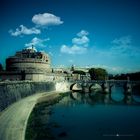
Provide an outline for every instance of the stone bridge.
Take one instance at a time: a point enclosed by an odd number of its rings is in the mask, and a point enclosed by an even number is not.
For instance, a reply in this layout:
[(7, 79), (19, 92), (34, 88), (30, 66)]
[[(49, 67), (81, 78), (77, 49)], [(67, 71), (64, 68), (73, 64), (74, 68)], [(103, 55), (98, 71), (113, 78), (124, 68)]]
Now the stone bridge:
[(92, 80), (88, 81), (78, 80), (76, 81), (69, 81), (70, 89), (72, 91), (78, 91), (90, 93), (95, 90), (100, 90), (105, 93), (107, 93), (111, 92), (111, 88), (115, 85), (118, 85), (123, 87), (125, 95), (126, 94), (131, 94), (133, 89), (135, 86), (139, 86), (140, 85), (140, 81), (136, 81), (122, 80)]

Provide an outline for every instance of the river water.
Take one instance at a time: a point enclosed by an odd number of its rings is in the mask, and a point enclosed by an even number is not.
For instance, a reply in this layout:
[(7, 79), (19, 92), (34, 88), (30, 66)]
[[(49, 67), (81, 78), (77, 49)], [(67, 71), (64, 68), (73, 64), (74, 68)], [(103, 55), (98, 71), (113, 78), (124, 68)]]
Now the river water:
[[(113, 139), (140, 140), (140, 96), (137, 94), (131, 97), (125, 97), (123, 93), (123, 88), (119, 86), (114, 86), (112, 89), (111, 94), (105, 94), (98, 92), (89, 94), (87, 93), (77, 93), (75, 92), (65, 97), (60, 101), (51, 107), (37, 108), (43, 111), (41, 119), (43, 124), (39, 126), (41, 130), (45, 133), (51, 133), (43, 137), (40, 134), (42, 131), (38, 131), (36, 133), (37, 137), (35, 139), (42, 140), (49, 139), (63, 140), (111, 140)], [(48, 109), (52, 111), (46, 119), (48, 113)], [(138, 90), (134, 92), (139, 92)]]

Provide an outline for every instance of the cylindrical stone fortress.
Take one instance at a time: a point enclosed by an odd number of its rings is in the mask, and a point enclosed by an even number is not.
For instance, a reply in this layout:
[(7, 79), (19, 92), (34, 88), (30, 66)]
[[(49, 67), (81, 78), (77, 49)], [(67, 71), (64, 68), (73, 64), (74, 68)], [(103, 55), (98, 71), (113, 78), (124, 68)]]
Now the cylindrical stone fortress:
[(23, 51), (16, 52), (15, 56), (12, 56), (6, 59), (6, 70), (9, 71), (29, 71), (46, 72), (50, 72), (50, 59), (48, 55), (44, 52), (37, 52), (35, 48), (34, 47), (30, 47), (28, 48), (21, 50)]

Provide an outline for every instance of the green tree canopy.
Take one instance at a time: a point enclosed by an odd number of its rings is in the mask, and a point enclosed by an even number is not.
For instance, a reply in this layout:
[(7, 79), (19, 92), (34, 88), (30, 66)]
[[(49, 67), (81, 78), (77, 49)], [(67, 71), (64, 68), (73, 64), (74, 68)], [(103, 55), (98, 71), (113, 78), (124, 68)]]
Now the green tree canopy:
[(90, 73), (91, 80), (105, 80), (105, 77), (108, 75), (106, 70), (102, 68), (93, 68), (89, 69), (89, 75)]
[(130, 73), (122, 74), (118, 74), (114, 76), (114, 79), (119, 80), (127, 80), (127, 76), (128, 78), (129, 76), (130, 80), (136, 80), (134, 81), (140, 80), (140, 72), (136, 72), (134, 73)]
[(77, 70), (73, 71), (73, 74), (78, 74), (83, 75), (87, 74), (83, 71), (81, 70)]
[(4, 70), (3, 69), (3, 67), (1, 63), (0, 64), (0, 71)]

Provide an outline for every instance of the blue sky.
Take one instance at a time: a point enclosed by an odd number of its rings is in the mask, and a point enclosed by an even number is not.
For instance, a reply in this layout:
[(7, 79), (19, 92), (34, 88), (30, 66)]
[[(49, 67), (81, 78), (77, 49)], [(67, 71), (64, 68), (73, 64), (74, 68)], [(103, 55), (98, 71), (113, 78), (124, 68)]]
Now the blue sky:
[(50, 54), (52, 62), (52, 66), (65, 66), (69, 67), (73, 64), (77, 66), (84, 67), (101, 67), (105, 68), (110, 72), (114, 73), (127, 72), (139, 71), (140, 69), (140, 1), (138, 0), (0, 0), (0, 24), (1, 28), (0, 37), (1, 42), (0, 53), (0, 63), (4, 64), (5, 59), (9, 56), (15, 54), (15, 51), (20, 50), (33, 44), (38, 50), (43, 50)]

